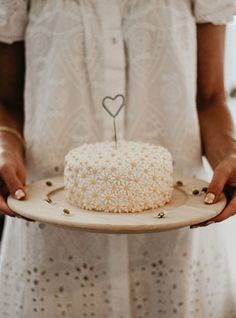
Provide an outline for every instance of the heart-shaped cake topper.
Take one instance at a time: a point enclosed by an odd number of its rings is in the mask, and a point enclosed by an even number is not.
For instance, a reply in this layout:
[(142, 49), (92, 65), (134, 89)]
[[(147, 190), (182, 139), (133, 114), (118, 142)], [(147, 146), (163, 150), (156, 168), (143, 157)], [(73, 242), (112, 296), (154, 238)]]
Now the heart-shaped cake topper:
[(116, 122), (116, 118), (119, 114), (122, 109), (125, 105), (125, 99), (123, 95), (121, 94), (119, 94), (114, 97), (107, 96), (103, 99), (102, 104), (103, 107), (109, 115), (113, 118), (114, 134), (115, 145), (117, 149), (117, 139)]
[(103, 107), (111, 117), (116, 118), (119, 114), (122, 109), (125, 105), (125, 99), (123, 95), (119, 94), (114, 97), (107, 96), (103, 99), (102, 103)]

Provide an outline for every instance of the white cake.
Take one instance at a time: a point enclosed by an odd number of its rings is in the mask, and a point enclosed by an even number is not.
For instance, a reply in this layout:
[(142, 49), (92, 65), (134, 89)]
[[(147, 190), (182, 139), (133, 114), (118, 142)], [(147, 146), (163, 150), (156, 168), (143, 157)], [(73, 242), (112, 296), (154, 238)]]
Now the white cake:
[(110, 212), (138, 212), (163, 206), (165, 204), (170, 201), (173, 189), (173, 169), (172, 158), (169, 152), (163, 147), (139, 142), (119, 141), (116, 149), (114, 142), (108, 142), (92, 144), (85, 144), (70, 151), (65, 158), (65, 165), (64, 178), (66, 198), (69, 203), (83, 209)]

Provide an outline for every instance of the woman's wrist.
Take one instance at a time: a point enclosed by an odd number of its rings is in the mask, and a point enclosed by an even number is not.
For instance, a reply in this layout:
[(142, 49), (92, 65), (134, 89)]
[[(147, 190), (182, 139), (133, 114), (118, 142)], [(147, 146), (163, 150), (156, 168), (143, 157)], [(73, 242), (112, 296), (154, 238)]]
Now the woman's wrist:
[(236, 153), (236, 140), (234, 123), (229, 109), (227, 106), (224, 92), (219, 92), (212, 97), (208, 99), (198, 100), (198, 112), (201, 135), (202, 144), (203, 148), (203, 153), (206, 157), (214, 170), (223, 160)]
[(25, 150), (23, 145), (17, 137), (12, 134), (8, 134), (4, 132), (0, 132), (0, 152), (6, 152), (13, 153), (22, 157), (23, 159), (24, 157)]
[(236, 144), (234, 143), (229, 143), (228, 146), (226, 142), (222, 145), (218, 144), (220, 145), (214, 147), (213, 145), (209, 147), (209, 150), (206, 149), (206, 151), (205, 155), (213, 169), (215, 169), (220, 163), (226, 159), (233, 158), (231, 159), (236, 159)]
[(18, 139), (18, 140), (22, 145), (25, 149), (25, 141), (23, 137), (16, 129), (6, 126), (1, 126), (0, 124), (0, 133), (4, 133), (13, 135), (14, 137)]

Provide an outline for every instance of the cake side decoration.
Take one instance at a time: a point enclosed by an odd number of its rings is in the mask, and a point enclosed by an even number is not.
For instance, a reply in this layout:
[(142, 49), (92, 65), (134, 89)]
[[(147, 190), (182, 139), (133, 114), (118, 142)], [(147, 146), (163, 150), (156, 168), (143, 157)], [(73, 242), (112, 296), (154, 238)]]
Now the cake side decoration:
[(118, 142), (118, 147), (114, 148), (114, 142), (106, 142), (94, 144), (85, 144), (69, 152), (65, 159), (65, 167), (64, 178), (66, 198), (69, 203), (78, 207), (88, 210), (111, 212), (139, 212), (164, 206), (171, 199), (173, 188), (173, 168), (172, 157), (168, 151), (162, 147), (140, 142), (125, 141), (123, 140)]

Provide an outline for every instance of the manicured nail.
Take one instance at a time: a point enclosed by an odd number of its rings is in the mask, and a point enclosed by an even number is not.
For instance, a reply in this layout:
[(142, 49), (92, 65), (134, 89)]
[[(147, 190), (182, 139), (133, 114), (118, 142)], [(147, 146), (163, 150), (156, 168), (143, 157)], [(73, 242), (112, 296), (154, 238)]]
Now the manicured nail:
[(214, 202), (215, 198), (215, 194), (211, 193), (208, 193), (205, 198), (204, 201), (206, 204), (212, 204)]
[(21, 200), (21, 199), (25, 198), (26, 195), (25, 194), (23, 190), (22, 189), (18, 189), (18, 191), (17, 189), (14, 195), (17, 200)]

